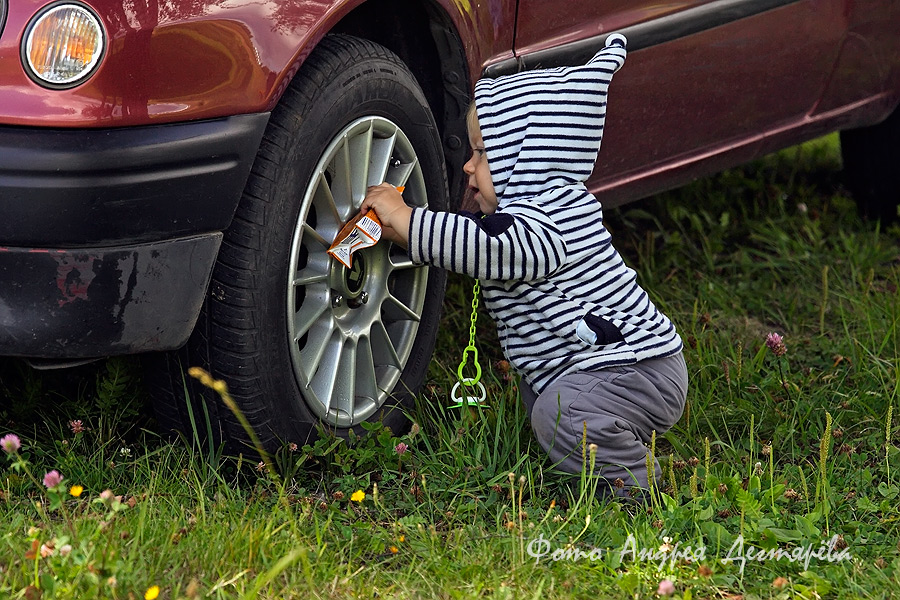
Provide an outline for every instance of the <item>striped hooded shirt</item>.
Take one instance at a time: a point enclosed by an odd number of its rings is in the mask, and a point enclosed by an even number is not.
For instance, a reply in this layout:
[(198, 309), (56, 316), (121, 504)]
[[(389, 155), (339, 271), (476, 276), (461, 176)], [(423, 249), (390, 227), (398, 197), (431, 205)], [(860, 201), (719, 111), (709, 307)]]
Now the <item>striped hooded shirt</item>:
[(493, 215), (442, 213), (414, 207), (409, 232), (409, 255), (415, 263), (428, 263), (481, 279), (485, 305), (496, 322), (504, 354), (538, 394), (552, 381), (574, 371), (591, 371), (679, 353), (683, 344), (670, 320), (657, 310), (611, 243), (610, 235), (603, 225), (601, 203), (583, 185), (591, 173), (599, 151), (604, 126), (609, 82), (626, 58), (624, 36), (612, 34), (604, 47), (586, 65), (526, 72), (477, 82), (475, 90), (476, 111), (499, 207)]

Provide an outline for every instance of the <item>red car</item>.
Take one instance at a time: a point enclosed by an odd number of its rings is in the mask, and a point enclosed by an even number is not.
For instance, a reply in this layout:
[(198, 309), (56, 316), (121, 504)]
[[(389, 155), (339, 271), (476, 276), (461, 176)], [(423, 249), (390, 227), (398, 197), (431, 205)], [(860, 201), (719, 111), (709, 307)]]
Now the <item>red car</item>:
[[(834, 130), (845, 130), (845, 163), (864, 210), (892, 216), (898, 198), (900, 131), (900, 4), (887, 0), (686, 0), (664, 3), (641, 0), (283, 0), (279, 2), (179, 0), (0, 0), (0, 355), (27, 357), (37, 367), (65, 366), (108, 355), (160, 351), (164, 375), (152, 375), (159, 418), (167, 428), (187, 427), (191, 421), (181, 368), (199, 364), (228, 382), (232, 394), (264, 439), (302, 442), (319, 422), (342, 430), (379, 417), (391, 426), (403, 419), (397, 409), (423, 381), (436, 335), (445, 274), (412, 264), (401, 249), (378, 243), (347, 270), (325, 253), (336, 232), (357, 210), (367, 185), (388, 181), (404, 187), (407, 201), (441, 210), (457, 207), (464, 187), (461, 169), (469, 151), (463, 116), (477, 77), (586, 61), (613, 30), (628, 36), (629, 59), (615, 79), (603, 151), (589, 185), (605, 205), (618, 205)], [(215, 402), (207, 404), (219, 437), (238, 440), (243, 434)]]

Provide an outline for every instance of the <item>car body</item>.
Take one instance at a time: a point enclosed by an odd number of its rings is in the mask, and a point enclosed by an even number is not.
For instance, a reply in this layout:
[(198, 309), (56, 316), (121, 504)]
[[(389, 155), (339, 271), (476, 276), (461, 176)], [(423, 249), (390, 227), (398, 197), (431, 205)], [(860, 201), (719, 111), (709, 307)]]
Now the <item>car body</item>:
[(189, 0), (77, 0), (101, 22), (105, 43), (96, 69), (74, 85), (44, 85), (24, 68), (24, 42), (37, 15), (62, 3), (43, 0), (0, 0), (0, 275), (0, 355), (27, 357), (35, 364), (64, 365), (103, 356), (179, 349), (194, 333), (204, 304), (225, 295), (212, 273), (223, 265), (222, 237), (235, 232), (235, 220), (274, 111), (286, 103), (285, 94), (305, 72), (307, 60), (329, 35), (340, 34), (376, 43), (397, 55), (416, 79), (436, 123), (447, 174), (450, 205), (458, 203), (464, 188), (460, 170), (469, 150), (463, 117), (475, 79), (527, 69), (585, 62), (612, 31), (628, 37), (629, 60), (615, 79), (603, 149), (589, 185), (606, 207), (621, 204), (832, 131), (878, 125), (895, 112), (900, 96), (900, 5), (889, 0), (683, 0), (663, 4), (646, 0), (483, 0), (286, 0), (281, 2)]

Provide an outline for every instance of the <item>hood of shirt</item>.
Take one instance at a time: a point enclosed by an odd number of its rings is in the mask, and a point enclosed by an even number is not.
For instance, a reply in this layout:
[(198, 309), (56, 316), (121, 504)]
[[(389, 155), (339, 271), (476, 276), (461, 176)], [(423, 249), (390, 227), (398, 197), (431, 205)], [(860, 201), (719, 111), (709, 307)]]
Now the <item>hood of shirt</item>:
[(476, 109), (487, 158), (500, 208), (510, 201), (539, 195), (550, 190), (583, 182), (590, 176), (600, 148), (606, 113), (608, 88), (613, 75), (623, 64), (626, 56), (624, 35), (615, 34), (608, 36), (605, 46), (586, 65), (529, 71), (496, 78), (478, 80), (475, 89)]

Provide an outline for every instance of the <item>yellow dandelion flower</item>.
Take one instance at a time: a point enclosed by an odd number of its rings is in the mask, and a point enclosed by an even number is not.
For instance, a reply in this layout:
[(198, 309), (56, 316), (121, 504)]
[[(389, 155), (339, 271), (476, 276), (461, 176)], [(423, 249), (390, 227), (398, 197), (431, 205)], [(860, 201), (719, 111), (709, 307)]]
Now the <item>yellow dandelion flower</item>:
[(365, 494), (362, 490), (358, 490), (352, 494), (351, 499), (353, 501), (361, 503), (365, 500)]
[(154, 600), (159, 597), (160, 590), (159, 586), (154, 585), (147, 589), (144, 595), (145, 600)]
[(390, 546), (390, 552), (393, 554), (397, 554), (399, 551), (399, 549), (395, 546)]
[(74, 497), (78, 498), (82, 494), (84, 489), (83, 486), (79, 485), (74, 485), (70, 487), (69, 494)]
[(400, 535), (399, 538), (399, 542), (405, 542), (405, 537), (404, 535)]

